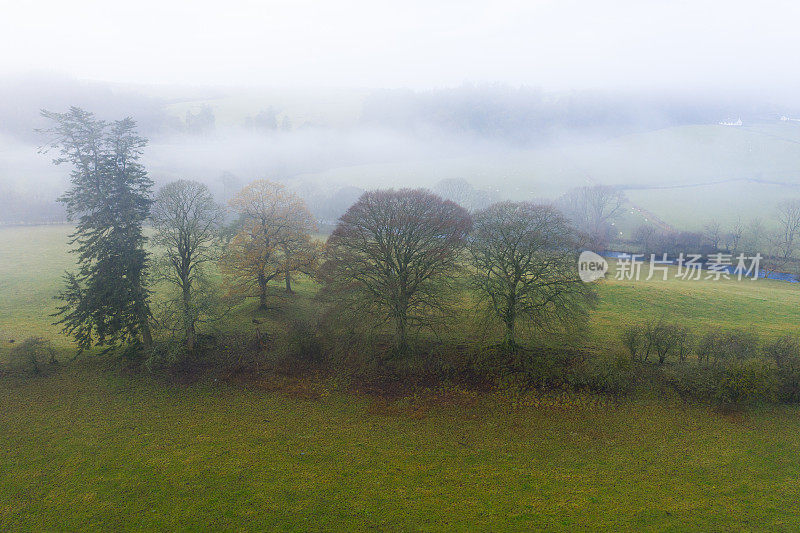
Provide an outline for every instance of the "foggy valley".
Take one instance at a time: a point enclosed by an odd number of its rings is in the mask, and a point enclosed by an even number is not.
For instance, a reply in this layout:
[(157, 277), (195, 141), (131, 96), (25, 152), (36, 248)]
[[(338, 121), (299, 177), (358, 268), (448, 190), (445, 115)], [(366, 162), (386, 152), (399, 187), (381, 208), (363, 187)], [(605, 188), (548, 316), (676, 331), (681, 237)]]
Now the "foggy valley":
[[(66, 189), (67, 177), (40, 149), (48, 143), (39, 110), (62, 110), (72, 105), (92, 110), (105, 120), (132, 116), (150, 140), (143, 157), (157, 185), (185, 176), (207, 183), (219, 200), (225, 202), (236, 187), (258, 177), (284, 182), (305, 197), (321, 218), (335, 220), (348, 205), (321, 211), (330, 198), (351, 188), (365, 190), (374, 187), (433, 187), (443, 179), (461, 179), (497, 198), (553, 199), (574, 187), (599, 184), (622, 188), (638, 203), (672, 223), (685, 221), (696, 230), (713, 218), (731, 219), (732, 203), (742, 216), (751, 216), (753, 197), (770, 203), (800, 187), (795, 170), (800, 162), (800, 123), (796, 106), (740, 97), (736, 102), (710, 96), (679, 96), (592, 91), (552, 92), (500, 84), (464, 85), (446, 89), (416, 90), (312, 90), (138, 86), (85, 81), (51, 75), (29, 75), (0, 81), (0, 134), (3, 138), (0, 179), (5, 198), (1, 218), (4, 225), (64, 220), (56, 199)], [(742, 126), (719, 124), (742, 119)], [(720, 195), (729, 201), (709, 202)]]
[(0, 531), (797, 531), (800, 527), (800, 74), (794, 52), (800, 48), (800, 3), (787, 0), (494, 0), (332, 0), (185, 0), (0, 2), (0, 497)]

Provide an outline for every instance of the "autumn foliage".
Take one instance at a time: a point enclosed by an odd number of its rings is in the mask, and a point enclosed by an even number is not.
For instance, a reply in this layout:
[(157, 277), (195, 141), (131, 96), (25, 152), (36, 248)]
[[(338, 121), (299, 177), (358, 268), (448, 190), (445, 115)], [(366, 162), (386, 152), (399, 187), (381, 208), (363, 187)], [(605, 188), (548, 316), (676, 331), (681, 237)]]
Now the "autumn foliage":
[(255, 292), (262, 308), (267, 308), (267, 285), (271, 280), (282, 277), (288, 278), (293, 271), (302, 270), (315, 264), (318, 249), (311, 240), (310, 234), (315, 228), (315, 223), (303, 200), (280, 184), (265, 180), (257, 180), (244, 188), (230, 202), (230, 206), (239, 214), (241, 227), (229, 243), (220, 263), (222, 271), (226, 274), (234, 291), (249, 295)]

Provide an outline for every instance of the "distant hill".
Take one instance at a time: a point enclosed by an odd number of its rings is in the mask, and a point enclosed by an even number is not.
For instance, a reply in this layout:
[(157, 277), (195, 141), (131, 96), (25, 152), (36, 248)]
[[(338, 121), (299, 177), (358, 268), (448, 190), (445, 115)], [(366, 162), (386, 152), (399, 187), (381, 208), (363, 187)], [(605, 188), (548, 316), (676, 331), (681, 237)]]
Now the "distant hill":
[[(222, 190), (221, 176), (232, 175), (241, 183), (257, 178), (281, 179), (308, 188), (362, 188), (414, 186), (429, 187), (446, 178), (464, 178), (478, 189), (490, 189), (496, 196), (515, 199), (555, 198), (576, 185), (605, 184), (624, 188), (631, 201), (672, 225), (699, 226), (709, 219), (768, 218), (778, 200), (800, 194), (800, 123), (781, 119), (781, 115), (793, 116), (792, 110), (711, 99), (686, 100), (593, 93), (547, 93), (524, 87), (467, 85), (430, 91), (345, 89), (212, 88), (167, 86), (123, 86), (63, 79), (33, 78), (0, 81), (0, 186), (25, 198), (53, 199), (65, 188), (68, 169), (52, 167), (47, 156), (36, 154), (36, 146), (44, 141), (32, 129), (45, 125), (38, 115), (41, 106), (63, 111), (70, 104), (83, 105), (108, 119), (132, 114), (151, 141), (144, 156), (156, 184), (178, 177), (190, 177), (210, 183), (215, 191)], [(742, 117), (743, 126), (718, 125), (730, 117)]]
[(472, 156), (422, 159), (404, 162), (343, 167), (296, 177), (309, 182), (348, 184), (366, 188), (408, 185), (429, 187), (441, 179), (459, 177), (466, 179), (476, 187), (496, 190), (503, 197), (524, 199), (553, 198), (573, 187), (590, 184), (616, 185), (624, 189), (630, 198), (670, 223), (697, 226), (712, 218), (727, 220), (759, 216), (767, 218), (777, 202), (789, 196), (800, 196), (800, 124), (775, 122), (733, 127), (717, 125), (683, 126), (623, 136), (611, 140), (596, 142), (576, 141), (523, 150), (488, 148)]

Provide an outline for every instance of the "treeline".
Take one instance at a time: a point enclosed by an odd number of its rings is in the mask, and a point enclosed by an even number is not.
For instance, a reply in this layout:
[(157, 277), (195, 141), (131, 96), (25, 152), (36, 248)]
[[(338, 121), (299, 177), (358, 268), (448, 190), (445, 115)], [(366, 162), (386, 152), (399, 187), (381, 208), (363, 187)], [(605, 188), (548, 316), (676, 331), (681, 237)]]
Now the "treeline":
[[(152, 196), (152, 184), (138, 158), (147, 140), (137, 135), (131, 119), (108, 123), (74, 107), (66, 113), (43, 113), (54, 124), (49, 133), (59, 154), (55, 163), (71, 165), (72, 188), (60, 199), (77, 228), (71, 238), (79, 269), (66, 274), (57, 320), (83, 351), (95, 346), (158, 359), (158, 328), (180, 341), (181, 349), (169, 348), (170, 358), (193, 357), (198, 349), (198, 327), (225, 313), (225, 296), (257, 297), (261, 308), (269, 307), (268, 284), (279, 279), (290, 294), (295, 275), (311, 276), (320, 283), (319, 297), (329, 332), (339, 331), (342, 339), (357, 334), (387, 334), (391, 340), (381, 359), (402, 359), (414, 353), (411, 339), (422, 331), (438, 332), (463, 299), (478, 301), (488, 319), (498, 326), (497, 344), (505, 355), (520, 351), (518, 331), (522, 326), (538, 329), (568, 328), (583, 321), (596, 296), (579, 278), (574, 262), (585, 240), (570, 220), (553, 206), (519, 202), (496, 202), (472, 213), (455, 202), (423, 189), (365, 191), (346, 211), (325, 244), (313, 237), (317, 224), (302, 199), (280, 184), (260, 179), (244, 187), (228, 202), (235, 222), (225, 225), (225, 209), (216, 203), (206, 185), (184, 179), (169, 183)], [(174, 286), (174, 300), (154, 302), (152, 293), (156, 280)], [(152, 247), (148, 247), (143, 228), (148, 221), (153, 227)], [(451, 194), (472, 194), (449, 183)], [(223, 282), (213, 274), (218, 268)]]
[(674, 257), (681, 253), (706, 255), (717, 252), (724, 252), (733, 256), (743, 253), (751, 256), (759, 253), (765, 260), (764, 270), (782, 272), (790, 274), (796, 279), (800, 279), (800, 198), (782, 200), (778, 203), (769, 219), (757, 217), (745, 222), (740, 219), (726, 225), (714, 220), (704, 225), (701, 231), (682, 231), (660, 228), (653, 224), (642, 224), (635, 228), (627, 244), (643, 254), (668, 254)]
[(478, 85), (466, 84), (460, 87), (415, 92), (411, 90), (379, 90), (371, 93), (364, 104), (361, 121), (366, 125), (387, 127), (424, 134), (458, 134), (505, 141), (517, 144), (530, 144), (551, 140), (565, 133), (588, 135), (621, 134), (682, 125), (716, 123), (721, 116), (736, 115), (759, 117), (775, 115), (775, 110), (740, 102), (721, 103), (721, 99), (701, 98), (683, 99), (628, 95), (612, 95), (594, 91), (552, 93), (526, 87), (517, 88), (501, 85)]
[[(685, 398), (711, 400), (727, 405), (739, 405), (756, 401), (776, 401), (797, 403), (800, 399), (800, 339), (788, 334), (762, 341), (753, 330), (730, 328), (714, 328), (698, 333), (688, 326), (660, 319), (626, 326), (620, 335), (620, 340), (627, 350), (633, 367), (646, 368), (649, 362), (657, 366), (650, 368), (650, 385), (657, 384)], [(631, 383), (637, 381), (632, 376)]]
[[(576, 189), (554, 203), (492, 202), (471, 210), (424, 188), (364, 191), (340, 218), (326, 243), (315, 237), (316, 221), (303, 200), (281, 184), (258, 179), (236, 192), (226, 208), (216, 203), (206, 185), (186, 179), (165, 184), (155, 195), (139, 156), (146, 142), (129, 119), (109, 124), (76, 107), (67, 113), (49, 113), (58, 163), (72, 166), (72, 186), (61, 200), (77, 228), (71, 238), (79, 269), (66, 274), (56, 319), (82, 350), (96, 347), (124, 355), (130, 361), (153, 370), (216, 361), (248, 371), (279, 334), (286, 354), (297, 360), (322, 362), (357, 372), (368, 371), (415, 379), (421, 376), (479, 381), (513, 380), (527, 387), (570, 387), (620, 394), (642, 388), (728, 403), (765, 399), (798, 400), (798, 344), (788, 337), (762, 346), (754, 335), (739, 331), (715, 331), (698, 335), (685, 326), (655, 321), (625, 328), (620, 339), (631, 355), (623, 360), (613, 349), (596, 352), (580, 341), (598, 294), (578, 277), (577, 256), (581, 250), (608, 242), (625, 198), (606, 186)], [(257, 298), (260, 309), (268, 311), (277, 295), (271, 285), (280, 281), (287, 296), (293, 293), (298, 276), (314, 280), (319, 289), (313, 300), (313, 311), (306, 317), (284, 316), (269, 330), (256, 315), (241, 316), (243, 298)], [(15, 354), (39, 371), (54, 355), (47, 342), (32, 338), (16, 347)], [(213, 328), (232, 317), (256, 327)], [(152, 243), (148, 243), (143, 227), (152, 223)], [(169, 288), (153, 296), (157, 283)], [(451, 182), (448, 191), (465, 191)]]

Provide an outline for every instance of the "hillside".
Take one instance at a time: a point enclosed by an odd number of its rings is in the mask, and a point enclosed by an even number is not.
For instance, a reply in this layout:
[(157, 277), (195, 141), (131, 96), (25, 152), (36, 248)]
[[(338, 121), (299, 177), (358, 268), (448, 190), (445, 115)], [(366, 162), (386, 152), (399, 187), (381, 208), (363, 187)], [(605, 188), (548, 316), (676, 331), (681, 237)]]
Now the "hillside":
[(342, 167), (295, 177), (308, 182), (388, 187), (404, 184), (429, 187), (441, 179), (457, 177), (465, 178), (478, 188), (495, 188), (503, 197), (531, 199), (556, 197), (572, 187), (589, 184), (602, 184), (623, 186), (634, 203), (651, 211), (671, 224), (696, 228), (712, 218), (729, 221), (739, 217), (747, 219), (757, 216), (768, 218), (775, 204), (788, 196), (800, 196), (800, 126), (793, 123), (765, 123), (741, 127), (729, 127), (714, 125), (677, 127), (626, 136), (606, 141), (566, 143), (527, 150), (488, 149), (467, 156)]

